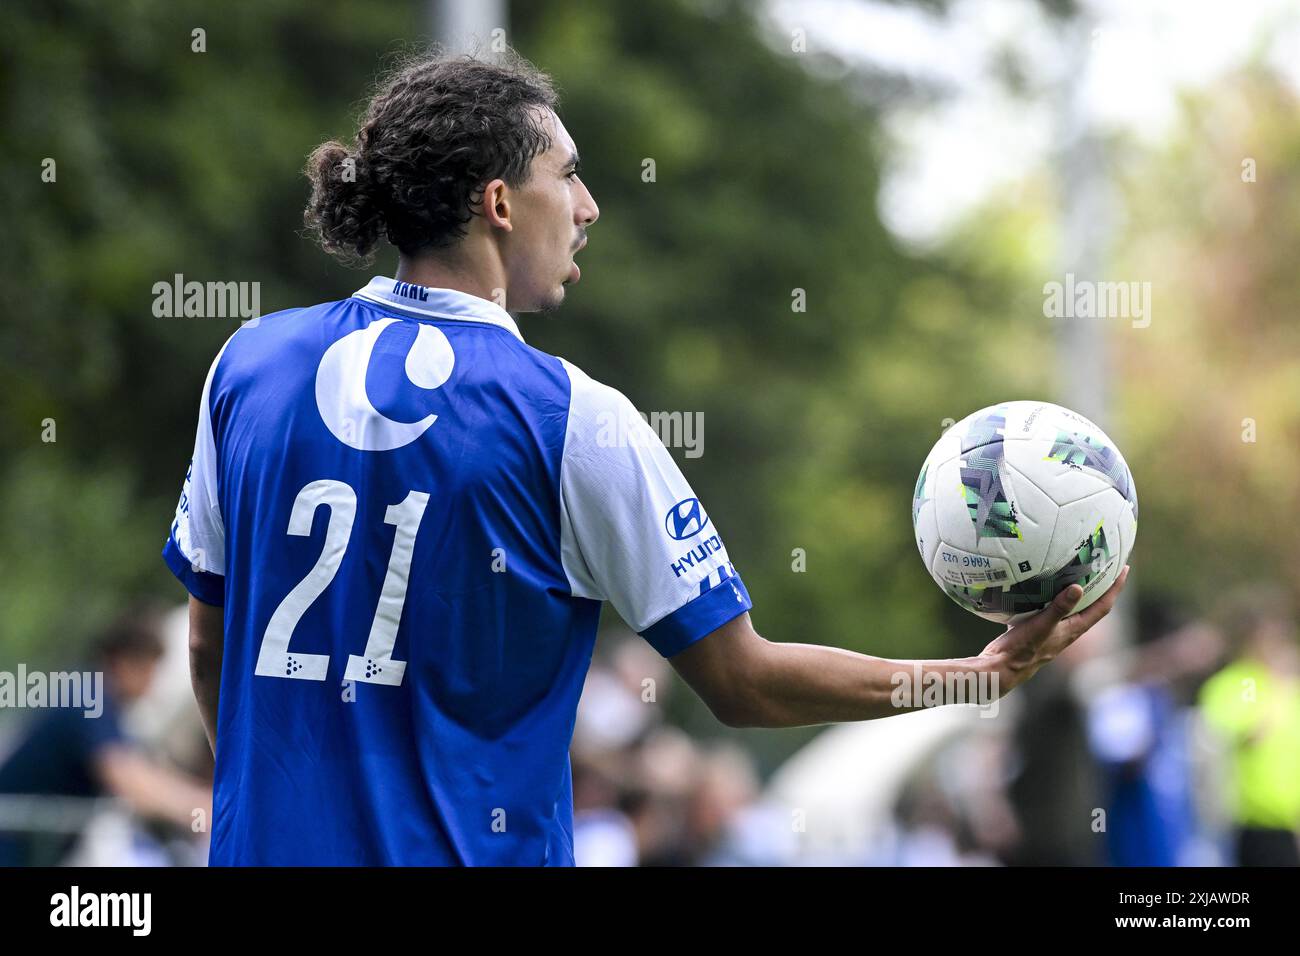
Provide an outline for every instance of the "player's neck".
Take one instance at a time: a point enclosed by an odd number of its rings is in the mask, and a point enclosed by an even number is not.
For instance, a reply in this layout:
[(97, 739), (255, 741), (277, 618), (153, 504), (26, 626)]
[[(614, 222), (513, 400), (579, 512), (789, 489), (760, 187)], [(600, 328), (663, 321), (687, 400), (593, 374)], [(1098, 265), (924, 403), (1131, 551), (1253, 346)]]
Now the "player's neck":
[(491, 269), (483, 270), (469, 269), (458, 263), (449, 263), (429, 257), (411, 257), (400, 255), (395, 276), (397, 280), (427, 287), (457, 290), (490, 301), (498, 301), (504, 292), (504, 280)]

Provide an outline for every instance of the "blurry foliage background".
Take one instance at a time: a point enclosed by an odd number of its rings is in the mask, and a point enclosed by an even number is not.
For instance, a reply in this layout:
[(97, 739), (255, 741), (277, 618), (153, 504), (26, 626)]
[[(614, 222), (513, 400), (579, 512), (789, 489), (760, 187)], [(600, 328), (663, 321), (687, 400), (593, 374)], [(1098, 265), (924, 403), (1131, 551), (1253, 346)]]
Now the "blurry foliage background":
[[(641, 410), (704, 411), (704, 457), (676, 457), (719, 528), (755, 599), (755, 624), (771, 639), (829, 643), (901, 658), (975, 653), (995, 632), (948, 603), (923, 570), (911, 538), (910, 500), (918, 466), (947, 419), (1006, 398), (1059, 398), (1053, 325), (1042, 316), (1042, 283), (1061, 278), (1053, 232), (1059, 200), (1050, 169), (993, 200), (934, 253), (906, 252), (881, 225), (876, 193), (887, 146), (873, 108), (836, 69), (813, 70), (758, 27), (747, 4), (651, 0), (615, 5), (552, 0), (512, 4), (511, 42), (555, 78), (601, 215), (583, 259), (584, 278), (557, 317), (522, 317), (525, 338), (624, 391)], [(134, 596), (184, 597), (158, 558), (189, 457), (203, 377), (236, 320), (154, 318), (152, 285), (172, 278), (260, 281), (262, 313), (342, 297), (395, 264), (391, 251), (360, 272), (340, 268), (300, 235), (305, 156), (324, 138), (347, 138), (384, 57), (405, 51), (426, 29), (421, 4), (291, 0), (216, 8), (191, 1), (9, 3), (0, 33), (4, 233), (0, 272), (10, 300), (0, 331), (0, 663), (64, 664), (88, 635)], [(1117, 361), (1110, 431), (1125, 449), (1142, 501), (1134, 580), (1144, 597), (1203, 610), (1227, 584), (1277, 573), (1289, 586), (1300, 580), (1290, 529), (1299, 494), (1300, 384), (1295, 267), (1300, 247), (1300, 125), (1294, 95), (1262, 69), (1185, 104), (1179, 135), (1156, 152), (1118, 143), (1126, 215), (1107, 277), (1153, 281), (1154, 323), (1144, 330), (1117, 319), (1108, 330)], [(1258, 160), (1259, 183), (1240, 182), (1244, 155)], [(1259, 442), (1242, 443), (1241, 420), (1257, 419)], [(194, 26), (207, 30), (207, 53), (189, 51)], [(57, 184), (40, 181), (43, 158), (57, 160)], [(792, 573), (792, 549), (806, 549), (807, 573)], [(807, 312), (791, 311), (793, 289), (806, 289)], [(56, 420), (57, 443), (40, 441), (45, 418)], [(657, 182), (641, 181), (644, 158), (655, 158)], [(694, 729), (719, 729), (687, 706)]]

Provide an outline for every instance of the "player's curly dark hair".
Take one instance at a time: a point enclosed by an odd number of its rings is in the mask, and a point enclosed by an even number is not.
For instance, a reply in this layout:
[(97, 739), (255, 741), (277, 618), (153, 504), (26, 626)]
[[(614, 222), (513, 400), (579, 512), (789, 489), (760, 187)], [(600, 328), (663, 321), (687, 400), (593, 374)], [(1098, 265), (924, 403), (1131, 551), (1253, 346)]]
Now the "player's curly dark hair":
[(482, 187), (496, 177), (517, 188), (527, 182), (532, 160), (552, 144), (541, 122), (541, 108), (556, 109), (557, 97), (550, 79), (513, 51), (489, 61), (469, 55), (453, 56), (438, 54), (409, 61), (382, 80), (368, 107), (352, 148), (331, 140), (313, 150), (305, 171), (313, 187), (303, 220), (326, 251), (347, 262), (369, 261), (381, 235), (405, 254), (452, 245), (466, 234), (465, 227), (482, 198)]

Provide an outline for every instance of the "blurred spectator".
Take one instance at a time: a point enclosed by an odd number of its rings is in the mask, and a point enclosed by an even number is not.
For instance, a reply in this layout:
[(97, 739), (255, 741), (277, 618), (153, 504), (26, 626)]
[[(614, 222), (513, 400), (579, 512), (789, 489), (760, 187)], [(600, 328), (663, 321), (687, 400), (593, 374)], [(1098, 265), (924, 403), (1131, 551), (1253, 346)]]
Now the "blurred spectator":
[(863, 862), (879, 866), (1000, 866), (1001, 857), (1017, 848), (1020, 834), (1005, 792), (1006, 740), (990, 727), (987, 732), (962, 733), (948, 740), (911, 775), (894, 802), (893, 815)]
[(1138, 646), (1130, 660), (1128, 680), (1099, 692), (1089, 710), (1089, 741), (1104, 773), (1105, 842), (1108, 864), (1120, 866), (1165, 866), (1222, 864), (1215, 847), (1213, 833), (1202, 818), (1195, 797), (1195, 711), (1190, 707), (1196, 686), (1221, 658), (1222, 642), (1216, 630), (1196, 622)]
[(647, 795), (636, 773), (634, 756), (638, 747), (662, 720), (662, 698), (671, 685), (663, 659), (631, 634), (603, 639), (602, 649), (612, 644), (613, 649), (594, 662), (586, 678), (577, 713), (571, 752), (574, 804), (574, 855), (577, 866), (637, 866), (641, 861), (643, 836), (633, 818), (642, 814)]
[(684, 731), (664, 724), (664, 705), (674, 683), (666, 662), (639, 639), (619, 640), (589, 671), (578, 712), (571, 754), (573, 772), (575, 861), (581, 866), (774, 864), (790, 859), (795, 832), (787, 811), (757, 804), (758, 778), (748, 754), (730, 744), (704, 751)]
[(690, 846), (686, 835), (688, 807), (693, 789), (697, 782), (702, 756), (691, 737), (677, 727), (661, 726), (651, 733), (633, 752), (629, 785), (630, 793), (625, 805), (637, 835), (641, 864), (648, 866), (684, 866), (694, 862), (695, 848)]
[(1091, 827), (1095, 809), (1101, 805), (1101, 774), (1087, 742), (1086, 709), (1073, 679), (1086, 643), (1093, 648), (1108, 647), (1113, 639), (1113, 629), (1103, 620), (1085, 640), (1071, 647), (1054, 662), (1017, 690), (1013, 704), (1016, 721), (1012, 737), (1012, 775), (1007, 792), (1022, 840), (1007, 856), (1010, 865), (1090, 866), (1101, 862), (1099, 842)]
[(638, 850), (635, 830), (626, 816), (618, 810), (610, 808), (595, 808), (575, 813), (574, 842), (575, 865), (587, 867), (632, 867), (638, 865)]
[(934, 774), (928, 773), (913, 780), (903, 791), (896, 809), (896, 820), (888, 835), (886, 857), (878, 862), (884, 865), (911, 867), (943, 867), (996, 865), (997, 861), (991, 856), (971, 849), (964, 821)]
[(589, 748), (574, 748), (571, 755), (573, 773), (574, 823), (573, 833), (575, 865), (580, 866), (606, 866), (629, 867), (639, 864), (639, 849), (636, 830), (628, 816), (627, 785), (630, 772), (630, 758), (623, 749), (594, 751)]
[(638, 637), (620, 640), (616, 640), (608, 662), (595, 662), (589, 670), (579, 704), (572, 748), (580, 752), (601, 752), (630, 745), (639, 739), (662, 718), (663, 708), (657, 705), (665, 703), (673, 683), (668, 663)]
[[(83, 798), (114, 797), (140, 816), (190, 830), (198, 810), (210, 819), (211, 789), (202, 782), (153, 761), (123, 729), (123, 711), (148, 691), (163, 650), (157, 615), (136, 610), (123, 617), (94, 641), (90, 671), (103, 674), (102, 711), (95, 716), (79, 706), (48, 706), (23, 729), (15, 747), (0, 765), (0, 795)], [(48, 864), (58, 862), (72, 846), (75, 837), (44, 838), (33, 829), (0, 833), (0, 865)]]
[(759, 780), (750, 755), (736, 744), (723, 744), (705, 753), (698, 766), (695, 782), (687, 804), (686, 821), (686, 841), (692, 852), (691, 861), (697, 865), (714, 866), (771, 866), (788, 864), (799, 851), (795, 823), (789, 810), (759, 800)]
[(1237, 865), (1300, 865), (1297, 831), (1300, 827), (1300, 652), (1297, 648), (1294, 610), (1285, 596), (1275, 591), (1256, 589), (1236, 595), (1229, 601), (1225, 623), (1234, 641), (1235, 659), (1204, 684), (1199, 699), (1206, 720), (1223, 738), (1228, 752)]

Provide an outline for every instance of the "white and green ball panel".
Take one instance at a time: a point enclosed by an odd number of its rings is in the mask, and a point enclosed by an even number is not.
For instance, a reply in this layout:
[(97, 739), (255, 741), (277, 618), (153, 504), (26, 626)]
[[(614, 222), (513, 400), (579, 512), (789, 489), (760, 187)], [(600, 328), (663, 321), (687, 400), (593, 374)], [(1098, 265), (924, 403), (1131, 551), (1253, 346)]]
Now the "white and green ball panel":
[[(1042, 609), (1063, 589), (1076, 582), (1084, 588), (1084, 596), (1075, 608), (1076, 612), (1089, 606), (1114, 582), (1127, 559), (1133, 541), (1135, 526), (1130, 505), (1113, 490), (1107, 490), (1098, 502), (1076, 502), (1066, 508), (1051, 547), (1050, 571), (1024, 576), (1020, 580), (1004, 584), (987, 580), (965, 569), (963, 554), (956, 563), (951, 559), (946, 545), (939, 544), (932, 574), (943, 590), (958, 604), (986, 619), (1001, 623), (1009, 623)], [(990, 561), (994, 569), (1011, 573), (1011, 563), (996, 559)]]
[[(954, 551), (1007, 561), (1012, 569), (1011, 580), (1019, 580), (1028, 573), (1036, 573), (1044, 567), (1058, 508), (1054, 502), (1016, 469), (1004, 461), (999, 464), (996, 476), (997, 487), (983, 496), (988, 503), (989, 514), (981, 520), (977, 494), (973, 495), (963, 478), (963, 459), (955, 458), (941, 464), (936, 470), (933, 489), (938, 539)], [(1026, 561), (1030, 564), (1029, 572), (1019, 571), (1019, 564)]]

